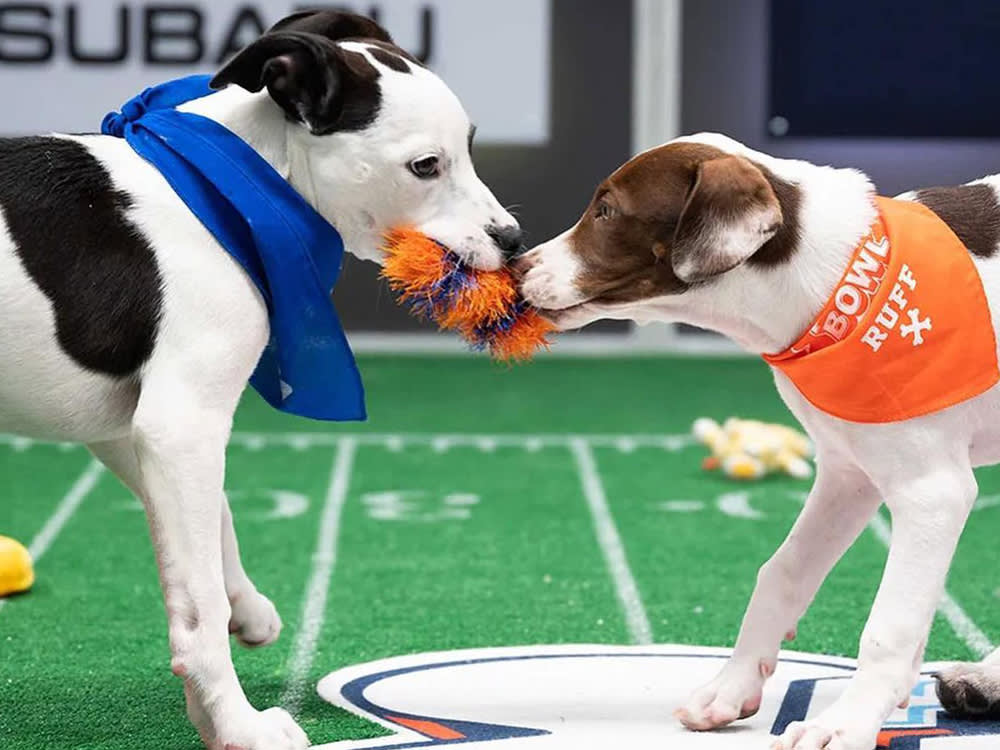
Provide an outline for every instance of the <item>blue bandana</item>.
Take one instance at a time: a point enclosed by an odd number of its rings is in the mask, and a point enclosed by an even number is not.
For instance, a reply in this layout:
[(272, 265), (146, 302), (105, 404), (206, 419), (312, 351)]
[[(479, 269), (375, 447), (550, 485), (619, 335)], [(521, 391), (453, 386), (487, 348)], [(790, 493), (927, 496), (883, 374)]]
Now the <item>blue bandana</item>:
[(209, 76), (193, 76), (151, 87), (103, 120), (102, 133), (124, 139), (142, 157), (158, 169), (184, 203), (249, 275), (268, 304), (271, 338), (249, 382), (269, 404), (282, 411), (322, 420), (362, 420), (366, 418), (362, 380), (329, 295), (340, 273), (344, 249), (342, 238), (269, 164), (238, 136), (214, 121), (195, 114), (175, 111), (178, 105), (212, 94)]

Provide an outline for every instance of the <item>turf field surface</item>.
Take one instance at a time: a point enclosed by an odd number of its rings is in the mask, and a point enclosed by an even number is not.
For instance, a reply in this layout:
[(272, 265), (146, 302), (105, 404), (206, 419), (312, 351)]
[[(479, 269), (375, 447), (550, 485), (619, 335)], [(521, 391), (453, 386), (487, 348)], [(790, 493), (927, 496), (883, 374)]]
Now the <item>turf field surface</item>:
[[(555, 643), (674, 643), (731, 646), (759, 564), (777, 547), (793, 520), (809, 483), (779, 478), (746, 486), (701, 471), (702, 450), (686, 437), (696, 416), (742, 416), (790, 422), (762, 363), (743, 359), (547, 359), (513, 370), (473, 358), (368, 357), (361, 360), (372, 415), (367, 425), (325, 425), (284, 417), (249, 394), (239, 413), (228, 457), (228, 483), (245, 562), (260, 590), (274, 599), (286, 623), (280, 642), (260, 651), (233, 650), (250, 701), (259, 707), (290, 704), (314, 743), (371, 736), (381, 731), (318, 700), (313, 689), (321, 677), (345, 665), (406, 653), (471, 647)], [(184, 715), (181, 687), (169, 674), (165, 619), (145, 523), (137, 504), (83, 449), (9, 438), (0, 443), (5, 495), (0, 505), (0, 532), (30, 542), (40, 557), (36, 590), (0, 606), (0, 741), (6, 750), (160, 747), (193, 750), (200, 746)], [(999, 641), (1000, 471), (980, 471), (981, 498), (957, 555), (947, 597), (932, 633), (928, 659), (965, 659)], [(852, 656), (885, 559), (887, 523), (882, 519), (865, 533), (832, 575), (801, 625), (796, 650)]]

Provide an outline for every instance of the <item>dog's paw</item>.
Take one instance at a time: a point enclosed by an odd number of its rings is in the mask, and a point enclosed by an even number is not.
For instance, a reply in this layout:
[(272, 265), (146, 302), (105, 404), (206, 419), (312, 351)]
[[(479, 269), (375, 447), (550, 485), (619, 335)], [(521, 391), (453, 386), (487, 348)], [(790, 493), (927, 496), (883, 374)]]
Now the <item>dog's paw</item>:
[(836, 706), (810, 721), (790, 723), (785, 732), (771, 744), (772, 750), (871, 750), (876, 746), (878, 734), (882, 721), (869, 711), (848, 711), (846, 706)]
[[(862, 750), (861, 746), (844, 744), (842, 733), (835, 729), (830, 729), (831, 725), (822, 721), (812, 721), (808, 722), (797, 722), (790, 725), (782, 736), (772, 744), (772, 750)], [(863, 750), (874, 747), (874, 738), (872, 743)]]
[(278, 708), (273, 708), (260, 712), (253, 712), (246, 716), (241, 716), (239, 720), (231, 722), (217, 728), (218, 733), (214, 741), (207, 743), (209, 750), (308, 750), (309, 741), (305, 733), (285, 710)]
[(270, 645), (278, 639), (282, 628), (282, 621), (273, 603), (259, 592), (254, 591), (235, 598), (231, 603), (232, 611), (229, 628), (231, 633), (244, 647), (255, 648)]
[(937, 683), (937, 694), (942, 706), (953, 716), (967, 718), (1000, 718), (1000, 665), (985, 665), (976, 663), (956, 665), (936, 675)]
[(704, 731), (716, 729), (756, 714), (760, 707), (764, 682), (773, 672), (774, 667), (764, 662), (756, 670), (749, 666), (739, 666), (730, 662), (712, 682), (697, 690), (685, 705), (674, 712), (674, 716), (689, 730)]

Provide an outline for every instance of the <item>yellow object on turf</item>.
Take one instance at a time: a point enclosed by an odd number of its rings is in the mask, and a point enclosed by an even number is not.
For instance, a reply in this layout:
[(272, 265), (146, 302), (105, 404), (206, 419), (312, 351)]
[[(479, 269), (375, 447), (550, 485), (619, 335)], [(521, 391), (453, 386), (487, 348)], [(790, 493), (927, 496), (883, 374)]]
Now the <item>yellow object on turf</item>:
[(813, 470), (810, 460), (813, 456), (813, 447), (807, 436), (796, 430), (786, 426), (733, 418), (727, 420), (721, 425), (708, 418), (701, 418), (694, 423), (692, 431), (697, 440), (711, 449), (711, 457), (705, 464), (710, 468), (720, 468), (730, 478), (742, 480), (755, 480), (776, 472), (802, 479), (812, 476)]
[(0, 597), (23, 592), (31, 588), (34, 581), (34, 572), (31, 558), (27, 549), (18, 542), (7, 537), (0, 536)]

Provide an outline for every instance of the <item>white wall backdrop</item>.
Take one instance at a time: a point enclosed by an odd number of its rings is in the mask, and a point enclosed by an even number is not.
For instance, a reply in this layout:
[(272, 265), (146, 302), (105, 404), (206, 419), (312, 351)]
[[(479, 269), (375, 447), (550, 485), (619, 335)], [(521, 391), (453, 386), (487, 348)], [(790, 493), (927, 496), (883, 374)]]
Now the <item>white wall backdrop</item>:
[[(149, 85), (178, 76), (215, 71), (226, 54), (255, 38), (260, 31), (295, 9), (325, 4), (292, 0), (197, 0), (193, 2), (125, 0), (58, 0), (0, 3), (0, 90), (6, 103), (0, 121), (0, 134), (97, 130), (104, 114)], [(446, 78), (477, 121), (481, 143), (539, 145), (548, 141), (550, 117), (550, 3), (537, 0), (505, 0), (501, 3), (466, 0), (370, 0), (362, 2), (325, 3), (377, 16), (401, 45), (415, 54), (429, 53), (429, 64)]]

